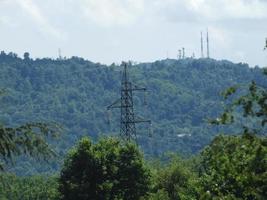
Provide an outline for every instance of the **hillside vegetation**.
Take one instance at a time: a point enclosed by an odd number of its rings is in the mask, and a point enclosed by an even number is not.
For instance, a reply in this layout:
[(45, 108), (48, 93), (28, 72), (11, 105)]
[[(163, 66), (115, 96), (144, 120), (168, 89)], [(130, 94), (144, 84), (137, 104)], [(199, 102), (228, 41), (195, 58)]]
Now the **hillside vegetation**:
[[(119, 110), (112, 111), (110, 124), (107, 116), (106, 107), (120, 96), (120, 66), (114, 65), (108, 66), (88, 61), (78, 57), (61, 60), (54, 60), (47, 58), (32, 60), (27, 53), (23, 59), (18, 57), (13, 53), (7, 54), (3, 52), (0, 55), (0, 86), (5, 89), (6, 93), (1, 100), (1, 122), (12, 126), (19, 125), (29, 121), (56, 122), (64, 127), (61, 139), (57, 141), (51, 140), (60, 156), (64, 155), (77, 140), (86, 135), (97, 141), (102, 135), (113, 135), (119, 133)], [(266, 85), (261, 68), (251, 68), (246, 64), (237, 64), (227, 61), (218, 61), (211, 59), (190, 59), (174, 60), (169, 59), (150, 63), (136, 64), (130, 67), (130, 77), (137, 85), (146, 86), (149, 92), (146, 99), (147, 105), (144, 105), (144, 99), (139, 93), (135, 97), (136, 113), (151, 119), (153, 123), (153, 132), (151, 138), (145, 125), (138, 126), (138, 142), (147, 157), (158, 156), (167, 151), (178, 152), (183, 155), (197, 153), (214, 138), (216, 134), (223, 131), (231, 134), (239, 132), (239, 126), (226, 127), (213, 127), (207, 124), (207, 120), (216, 117), (223, 110), (223, 100), (219, 93), (230, 86), (238, 84), (243, 86), (254, 80), (261, 85)], [(29, 159), (22, 156), (19, 160), (20, 165), (16, 165), (9, 170), (14, 170), (19, 174), (33, 174), (37, 172), (57, 171), (60, 158), (48, 165), (38, 164), (29, 164)]]

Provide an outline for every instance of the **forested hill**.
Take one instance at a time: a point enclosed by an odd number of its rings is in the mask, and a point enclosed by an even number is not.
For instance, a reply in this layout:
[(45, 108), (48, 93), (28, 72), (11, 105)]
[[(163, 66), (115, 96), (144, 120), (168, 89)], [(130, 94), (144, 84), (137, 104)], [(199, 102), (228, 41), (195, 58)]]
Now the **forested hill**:
[[(83, 135), (88, 135), (96, 140), (99, 136), (119, 133), (119, 110), (112, 110), (110, 124), (107, 116), (106, 107), (118, 98), (120, 94), (120, 67), (115, 65), (108, 66), (88, 61), (78, 57), (73, 57), (69, 59), (55, 60), (47, 58), (32, 60), (27, 53), (22, 59), (12, 53), (7, 54), (3, 52), (0, 55), (0, 87), (5, 89), (6, 93), (1, 100), (1, 122), (13, 126), (30, 121), (43, 121), (48, 122), (53, 121), (63, 125), (64, 129), (62, 137), (59, 141), (54, 142), (56, 146), (57, 151), (63, 154)], [(211, 59), (189, 59), (175, 60), (170, 59), (148, 63), (137, 64), (130, 67), (130, 78), (137, 85), (146, 86), (149, 92), (147, 96), (147, 106), (143, 104), (143, 95), (137, 94), (135, 98), (137, 113), (153, 121), (153, 132), (150, 138), (147, 126), (137, 126), (138, 140), (146, 155), (156, 156), (167, 151), (173, 151), (183, 153), (196, 153), (206, 145), (221, 129), (207, 125), (206, 119), (216, 117), (222, 110), (222, 99), (220, 92), (230, 86), (237, 84), (245, 85), (252, 80), (264, 85), (264, 78), (260, 68), (251, 68), (246, 64), (237, 64), (227, 61), (219, 61)], [(227, 130), (232, 134), (236, 130)], [(28, 163), (22, 159), (21, 163)]]

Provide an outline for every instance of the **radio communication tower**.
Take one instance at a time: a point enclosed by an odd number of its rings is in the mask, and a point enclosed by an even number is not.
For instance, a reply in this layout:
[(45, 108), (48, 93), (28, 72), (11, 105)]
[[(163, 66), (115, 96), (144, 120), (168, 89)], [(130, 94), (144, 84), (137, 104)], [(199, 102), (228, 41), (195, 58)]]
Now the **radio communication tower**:
[(209, 58), (210, 57), (209, 52), (209, 37), (208, 28), (207, 31), (207, 58)]
[(58, 52), (58, 59), (61, 60), (62, 60), (61, 49), (59, 47)]
[(182, 57), (182, 53), (180, 49), (178, 51), (178, 59), (181, 59)]
[(137, 86), (132, 84), (129, 80), (128, 68), (127, 63), (123, 63), (123, 67), (124, 67), (122, 75), (121, 88), (121, 97), (113, 103), (106, 108), (109, 110), (115, 108), (120, 108), (121, 112), (120, 125), (120, 134), (122, 138), (128, 141), (133, 140), (131, 139), (136, 140), (136, 128), (135, 124), (140, 123), (150, 123), (151, 126), (151, 120), (147, 120), (135, 115), (134, 111), (133, 92), (135, 91), (139, 91), (146, 92), (146, 88)]
[(202, 31), (201, 34), (201, 58), (205, 57), (204, 56), (203, 49), (203, 40)]

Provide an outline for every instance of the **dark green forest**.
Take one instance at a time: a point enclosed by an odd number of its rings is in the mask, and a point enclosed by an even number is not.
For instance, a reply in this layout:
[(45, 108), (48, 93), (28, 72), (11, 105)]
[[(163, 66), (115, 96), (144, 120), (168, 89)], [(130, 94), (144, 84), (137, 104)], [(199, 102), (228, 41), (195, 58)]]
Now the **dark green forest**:
[[(15, 54), (2, 52), (0, 56), (0, 85), (6, 92), (1, 98), (1, 110), (0, 119), (3, 124), (15, 126), (29, 122), (55, 122), (62, 126), (63, 130), (60, 140), (51, 140), (60, 156), (49, 165), (43, 164), (29, 163), (29, 158), (19, 157), (19, 164), (9, 168), (19, 174), (28, 174), (53, 172), (58, 170), (60, 158), (83, 136), (89, 136), (96, 142), (100, 136), (117, 135), (119, 131), (119, 110), (115, 110), (108, 114), (106, 107), (120, 96), (120, 66), (113, 64), (109, 66), (91, 62), (78, 57), (74, 57), (67, 59), (55, 60), (48, 58), (32, 60), (27, 52), (22, 59)], [(165, 60), (148, 63), (135, 64), (130, 67), (130, 79), (136, 84), (147, 87), (148, 91), (146, 99), (141, 95), (135, 95), (135, 103), (136, 113), (152, 120), (152, 130), (146, 126), (138, 126), (138, 142), (147, 157), (157, 157), (168, 151), (177, 152), (182, 155), (189, 155), (197, 153), (206, 145), (211, 142), (214, 136), (222, 132), (229, 134), (239, 133), (239, 124), (232, 127), (213, 127), (206, 122), (210, 119), (217, 117), (224, 107), (224, 102), (220, 92), (231, 86), (238, 85), (245, 88), (253, 79), (262, 86), (267, 84), (261, 69), (257, 67), (251, 68), (246, 64), (239, 63), (235, 64), (228, 61), (218, 61), (211, 59), (189, 59)]]
[[(221, 60), (188, 58), (179, 60), (169, 59), (149, 63), (129, 64), (130, 78), (136, 85), (144, 86), (149, 90), (145, 97), (136, 93), (134, 100), (136, 114), (152, 119), (152, 128), (145, 125), (137, 126), (137, 145), (133, 142), (125, 142), (119, 138), (119, 109), (108, 113), (106, 107), (120, 96), (121, 65), (113, 64), (109, 66), (91, 62), (78, 57), (63, 59), (31, 59), (29, 53), (25, 53), (23, 59), (12, 53), (0, 52), (0, 82), (1, 88), (0, 139), (0, 199), (40, 199), (85, 200), (89, 199), (114, 200), (176, 200), (199, 199), (204, 200), (231, 199), (262, 200), (267, 197), (267, 145), (265, 128), (267, 120), (267, 95), (266, 88), (267, 84), (266, 69), (257, 67), (251, 68), (246, 64)], [(48, 144), (42, 140), (42, 133)], [(40, 159), (39, 154), (45, 157)], [(14, 140), (16, 145), (11, 144)]]
[(0, 198), (4, 200), (19, 200), (23, 199), (54, 200), (87, 200), (91, 199), (100, 200), (189, 200), (197, 199), (204, 200), (217, 200), (221, 199), (232, 200), (266, 200), (267, 190), (267, 144), (266, 137), (259, 137), (251, 133), (243, 133), (242, 136), (217, 136), (210, 145), (203, 150), (200, 155), (185, 159), (180, 157), (175, 154), (168, 154), (161, 158), (149, 162), (144, 160), (143, 155), (135, 144), (131, 143), (123, 143), (119, 140), (115, 138), (102, 138), (95, 145), (89, 138), (83, 138), (79, 142), (67, 155), (60, 173), (53, 176), (42, 176), (38, 175), (30, 176), (17, 176), (4, 172), (0, 174)]

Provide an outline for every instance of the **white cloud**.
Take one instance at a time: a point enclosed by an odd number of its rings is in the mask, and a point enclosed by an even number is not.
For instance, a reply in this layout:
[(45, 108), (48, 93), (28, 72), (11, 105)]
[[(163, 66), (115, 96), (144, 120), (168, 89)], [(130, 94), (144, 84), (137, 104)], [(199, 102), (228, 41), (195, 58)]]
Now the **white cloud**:
[(13, 28), (13, 29), (18, 27), (19, 26), (17, 22), (13, 19), (8, 16), (4, 15), (2, 16), (0, 16), (0, 25), (3, 25), (7, 27)]
[(144, 0), (83, 0), (82, 3), (82, 9), (85, 15), (88, 19), (101, 26), (106, 26), (108, 27), (114, 25), (128, 25), (134, 23), (142, 14), (144, 10)]
[(49, 34), (49, 35), (57, 38), (58, 39), (66, 39), (66, 34), (56, 28), (50, 24), (46, 17), (44, 16), (38, 6), (31, 0), (16, 0), (16, 1), (19, 5), (26, 13), (30, 15), (31, 19), (36, 23), (42, 33), (46, 35)]
[(8, 25), (10, 23), (10, 19), (6, 16), (0, 16), (0, 24)]
[(215, 0), (217, 1), (211, 0), (190, 0), (186, 1), (191, 7), (193, 12), (194, 12), (203, 17), (210, 20), (217, 20), (230, 19), (228, 18), (235, 19), (258, 19), (267, 18), (267, 3), (266, 1), (254, 0)]
[(192, 21), (197, 22), (206, 22), (219, 21), (233, 19), (267, 19), (267, 0), (146, 0), (147, 4), (150, 9), (154, 10), (155, 15), (160, 15), (164, 18), (170, 21), (175, 22), (188, 22)]

